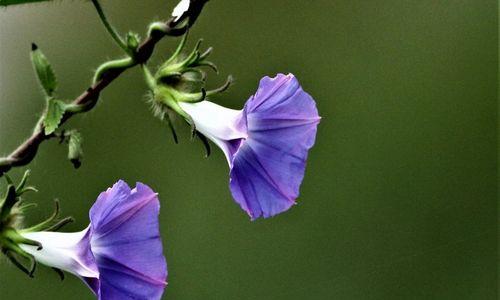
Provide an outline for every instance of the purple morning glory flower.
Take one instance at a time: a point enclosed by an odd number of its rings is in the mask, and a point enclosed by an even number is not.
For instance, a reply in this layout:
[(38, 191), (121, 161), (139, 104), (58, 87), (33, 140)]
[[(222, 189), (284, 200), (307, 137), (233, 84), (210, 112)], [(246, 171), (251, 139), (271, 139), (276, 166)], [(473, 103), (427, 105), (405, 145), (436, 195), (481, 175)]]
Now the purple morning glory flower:
[(303, 179), (308, 151), (314, 145), (317, 126), (320, 120), (315, 102), (310, 95), (304, 92), (294, 75), (278, 74), (275, 78), (264, 77), (260, 82), (258, 90), (246, 103), (243, 110), (229, 109), (208, 101), (195, 103), (179, 102), (180, 107), (191, 116), (198, 130), (223, 150), (230, 167), (230, 189), (235, 200), (249, 215), (252, 220), (261, 217), (267, 218), (287, 210), (294, 204), (299, 194), (299, 188)]
[(138, 183), (136, 188), (132, 189), (123, 181), (118, 181), (113, 187), (100, 194), (90, 211), (90, 224), (84, 231), (73, 233), (43, 232), (22, 233), (23, 237), (40, 242), (43, 247), (41, 251), (32, 246), (21, 245), (22, 249), (35, 257), (37, 261), (46, 265), (72, 273), (85, 281), (99, 299), (105, 300), (148, 299), (160, 299), (166, 286), (167, 270), (166, 260), (162, 252), (162, 243), (160, 238), (158, 217), (159, 211), (159, 201), (156, 193), (144, 184)]

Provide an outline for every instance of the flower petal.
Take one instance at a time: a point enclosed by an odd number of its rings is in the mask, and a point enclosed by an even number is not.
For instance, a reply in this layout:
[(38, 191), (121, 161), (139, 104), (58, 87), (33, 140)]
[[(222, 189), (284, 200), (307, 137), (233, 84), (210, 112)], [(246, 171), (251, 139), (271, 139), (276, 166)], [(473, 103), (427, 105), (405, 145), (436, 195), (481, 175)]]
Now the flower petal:
[(296, 78), (292, 75), (279, 74), (274, 78), (266, 77), (262, 79), (256, 94), (247, 101), (244, 111), (246, 117), (248, 132), (248, 138), (241, 146), (235, 155), (230, 175), (230, 187), (234, 198), (247, 213), (254, 219), (261, 216), (269, 217), (289, 209), (294, 203), (299, 194), (299, 189), (304, 175), (308, 150), (314, 145), (317, 125), (320, 119), (315, 103), (311, 96), (303, 91)]
[(144, 184), (138, 183), (135, 189), (131, 190), (125, 182), (119, 181), (111, 189), (101, 194), (90, 212), (92, 233), (91, 238), (91, 245), (100, 274), (100, 299), (160, 299), (166, 285), (167, 271), (166, 261), (163, 255), (162, 244), (159, 232), (158, 216), (159, 212), (159, 201), (156, 193)]

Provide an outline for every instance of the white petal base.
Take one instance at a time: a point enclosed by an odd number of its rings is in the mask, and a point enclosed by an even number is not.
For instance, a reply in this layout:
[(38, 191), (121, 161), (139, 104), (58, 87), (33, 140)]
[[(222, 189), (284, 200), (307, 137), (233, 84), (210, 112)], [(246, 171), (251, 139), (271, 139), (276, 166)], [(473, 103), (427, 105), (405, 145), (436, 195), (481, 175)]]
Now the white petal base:
[(231, 150), (231, 145), (230, 141), (238, 140), (247, 138), (246, 126), (242, 110), (235, 110), (224, 107), (209, 101), (202, 101), (197, 103), (193, 103), (179, 102), (180, 107), (191, 116), (195, 123), (196, 129), (220, 147), (224, 153), (230, 166), (232, 165), (232, 155), (234, 154)]
[(82, 277), (89, 277), (98, 278), (99, 274), (97, 267), (92, 260), (88, 259), (87, 255), (91, 255), (88, 243), (85, 239), (90, 227), (80, 232), (72, 233), (44, 232), (22, 233), (23, 237), (40, 242), (44, 248), (37, 251), (37, 247), (28, 245), (21, 245), (22, 249), (35, 257), (35, 260), (45, 265), (66, 271)]

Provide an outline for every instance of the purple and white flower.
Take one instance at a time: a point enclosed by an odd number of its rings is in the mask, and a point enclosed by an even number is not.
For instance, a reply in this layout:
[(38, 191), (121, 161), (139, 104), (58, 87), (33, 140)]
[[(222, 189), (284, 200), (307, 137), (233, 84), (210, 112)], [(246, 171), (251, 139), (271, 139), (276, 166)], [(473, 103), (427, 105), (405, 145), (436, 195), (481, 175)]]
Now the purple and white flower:
[(73, 233), (43, 232), (22, 233), (24, 237), (41, 243), (44, 249), (38, 250), (35, 246), (21, 245), (22, 249), (35, 257), (37, 261), (48, 266), (69, 272), (81, 278), (89, 286), (99, 299), (105, 300), (160, 299), (166, 286), (167, 272), (167, 267), (160, 238), (158, 217), (160, 205), (157, 194), (146, 185), (139, 183), (133, 190), (123, 181), (118, 181), (113, 187), (100, 194), (90, 211), (90, 224), (84, 231)]
[(235, 200), (249, 215), (252, 220), (261, 217), (267, 218), (287, 210), (294, 204), (299, 194), (299, 188), (304, 176), (308, 151), (314, 144), (318, 124), (320, 120), (315, 102), (301, 87), (294, 75), (278, 74), (275, 78), (265, 77), (260, 81), (258, 90), (247, 102), (242, 110), (229, 109), (208, 101), (195, 103), (179, 102), (180, 107), (194, 120), (197, 130), (215, 143), (224, 152), (230, 168), (230, 189)]

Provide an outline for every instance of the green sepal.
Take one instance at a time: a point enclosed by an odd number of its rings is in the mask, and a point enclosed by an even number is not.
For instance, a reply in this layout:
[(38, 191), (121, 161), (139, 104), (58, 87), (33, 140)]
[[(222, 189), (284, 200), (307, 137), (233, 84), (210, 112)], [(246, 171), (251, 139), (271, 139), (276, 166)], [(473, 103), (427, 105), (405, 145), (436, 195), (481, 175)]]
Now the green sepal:
[[(170, 96), (165, 98), (172, 98), (176, 102), (186, 102), (193, 103), (200, 102), (206, 99), (206, 97), (215, 95), (223, 92), (227, 90), (231, 85), (234, 81), (233, 77), (230, 74), (223, 85), (219, 87), (212, 90), (206, 90), (202, 87), (200, 92), (184, 92), (179, 88), (176, 89), (175, 86), (171, 86), (167, 85), (157, 88), (157, 91), (162, 91)], [(169, 101), (166, 104), (177, 112), (178, 110), (172, 107)], [(181, 84), (187, 84), (185, 82)]]
[(172, 76), (177, 74), (181, 74), (189, 70), (192, 70), (198, 67), (202, 67), (206, 66), (212, 69), (218, 74), (218, 70), (215, 64), (211, 62), (206, 60), (211, 53), (213, 49), (212, 47), (208, 48), (205, 52), (201, 53), (200, 48), (202, 41), (201, 39), (197, 42), (193, 50), (187, 55), (182, 55), (182, 51), (186, 44), (187, 34), (184, 36), (176, 50), (168, 60), (159, 67), (155, 77), (160, 80), (166, 77)]
[(52, 270), (56, 272), (56, 273), (59, 277), (62, 280), (60, 281), (64, 281), (65, 277), (64, 272), (60, 269), (53, 267), (51, 267)]
[(206, 93), (206, 96), (210, 96), (215, 95), (221, 93), (225, 91), (234, 83), (234, 79), (232, 75), (229, 75), (223, 85), (217, 88), (212, 90), (208, 90)]
[(173, 121), (174, 117), (175, 117), (175, 113), (171, 110), (167, 108), (166, 117), (165, 117), (169, 128), (171, 132), (175, 144), (179, 144), (178, 137)]
[[(29, 254), (24, 251), (17, 245), (7, 240), (3, 242), (2, 251), (11, 262), (24, 273), (28, 275), (30, 278), (34, 278), (34, 273), (37, 265), (36, 261), (33, 256)], [(26, 259), (30, 262), (30, 266), (26, 267), (18, 261), (19, 257)]]
[(74, 218), (70, 217), (66, 217), (58, 221), (46, 229), (45, 231), (49, 231), (53, 232), (57, 231), (64, 226), (70, 223), (74, 222)]
[(43, 248), (42, 244), (37, 241), (31, 240), (26, 238), (21, 235), (14, 229), (7, 229), (2, 232), (2, 234), (3, 238), (7, 238), (8, 239), (16, 244), (21, 244), (30, 245), (38, 248), (36, 249), (38, 250), (42, 250)]
[(11, 213), (12, 209), (14, 206), (18, 201), (15, 185), (9, 184), (7, 187), (7, 191), (1, 203), (0, 204), (0, 222), (5, 223), (5, 220), (8, 218)]
[(43, 123), (44, 125), (45, 135), (49, 135), (53, 133), (58, 127), (61, 121), (66, 109), (66, 105), (63, 101), (51, 98), (47, 102), (47, 109), (45, 117)]
[(46, 229), (52, 225), (58, 216), (60, 211), (60, 208), (59, 201), (54, 199), (55, 207), (54, 211), (51, 216), (44, 221), (38, 224), (28, 228), (23, 229), (22, 232), (29, 232), (46, 231)]
[(202, 142), (205, 149), (205, 156), (207, 159), (210, 155), (211, 153), (211, 148), (208, 140), (207, 137), (198, 131), (196, 131), (196, 135)]
[(206, 73), (198, 69), (191, 68), (184, 71), (186, 72), (173, 74), (166, 76), (159, 79), (160, 83), (166, 85), (182, 92), (188, 93), (197, 92), (203, 89), (205, 85), (206, 77)]
[(182, 36), (181, 40), (173, 54), (171, 55), (169, 59), (162, 64), (159, 68), (159, 70), (161, 70), (167, 68), (171, 65), (178, 61), (180, 61), (180, 57), (179, 56), (184, 48), (186, 44), (189, 31), (188, 31)]
[(39, 206), (35, 203), (26, 203), (28, 204), (19, 205), (19, 207), (18, 208), (20, 213), (24, 213), (30, 209)]
[(26, 170), (20, 182), (16, 187), (16, 192), (18, 197), (22, 195), (27, 192), (31, 191), (34, 192), (38, 192), (38, 191), (35, 187), (31, 186), (26, 186), (27, 181), (31, 173), (30, 169)]
[[(19, 184), (15, 186), (12, 180), (9, 176), (5, 176), (7, 183), (7, 190), (5, 196), (1, 199), (0, 204), (0, 231), (6, 228), (15, 224), (18, 219), (18, 215), (23, 212), (20, 209), (21, 200), (20, 196), (29, 191), (36, 191), (35, 187), (27, 186), (26, 187), (28, 176), (29, 178), (30, 172), (28, 169), (24, 174), (22, 179)], [(25, 205), (24, 208), (28, 207), (30, 205)]]
[(19, 191), (23, 190), (26, 185), (28, 179), (31, 174), (31, 172), (28, 168), (28, 170), (26, 170), (20, 182), (17, 186), (16, 188), (16, 192), (19, 193)]
[(168, 111), (162, 111), (168, 109), (172, 110), (183, 118), (191, 127), (192, 138), (195, 136), (196, 129), (194, 121), (191, 116), (182, 109), (178, 103), (178, 98), (180, 97), (181, 93), (167, 87), (163, 86), (157, 86), (157, 88), (154, 92), (155, 97), (153, 101), (153, 105), (157, 108), (155, 109), (158, 110), (157, 115), (161, 114), (163, 118)]
[(32, 43), (31, 60), (36, 74), (40, 84), (48, 97), (52, 97), (57, 87), (57, 83), (56, 76), (50, 64), (50, 63), (46, 57), (41, 51), (36, 44)]
[(38, 224), (31, 227), (20, 230), (20, 232), (27, 232), (50, 231), (56, 231), (62, 227), (63, 226), (74, 221), (72, 217), (68, 217), (58, 220), (58, 218), (60, 211), (60, 207), (58, 199), (54, 200), (55, 206), (54, 212), (44, 221)]
[(7, 174), (6, 173), (4, 177), (7, 183), (7, 184), (14, 185), (14, 183), (10, 176)]

